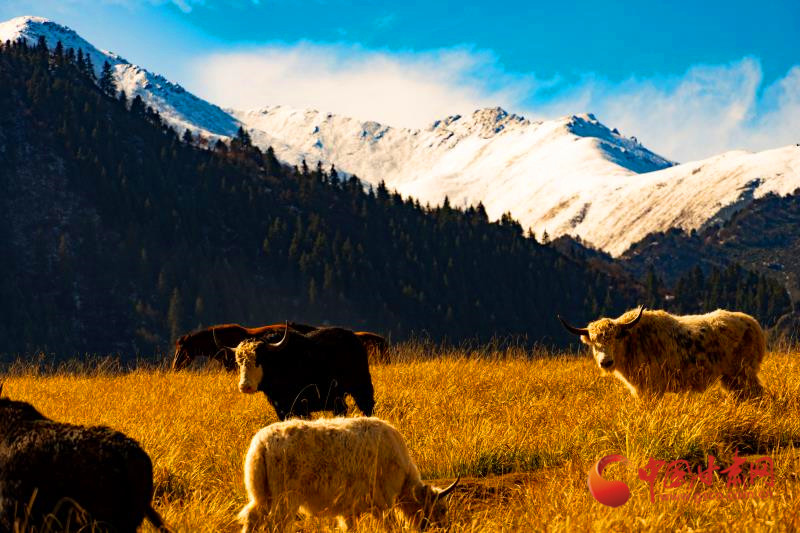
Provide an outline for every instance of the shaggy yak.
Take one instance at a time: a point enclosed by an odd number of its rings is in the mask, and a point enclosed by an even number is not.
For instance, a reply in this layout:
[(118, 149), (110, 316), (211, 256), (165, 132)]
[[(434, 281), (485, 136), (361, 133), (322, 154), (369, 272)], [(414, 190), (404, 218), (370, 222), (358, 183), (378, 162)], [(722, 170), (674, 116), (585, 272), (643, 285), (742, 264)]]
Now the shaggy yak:
[(96, 530), (134, 533), (145, 517), (157, 528), (166, 530), (161, 518), (151, 505), (153, 493), (152, 461), (137, 442), (121, 433), (102, 426), (88, 427), (55, 422), (45, 417), (28, 403), (0, 397), (0, 531), (15, 531), (19, 528), (64, 531), (69, 529)]
[(592, 348), (594, 358), (603, 374), (613, 374), (625, 384), (635, 397), (642, 393), (659, 396), (666, 392), (703, 391), (719, 379), (723, 387), (737, 396), (745, 398), (759, 396), (764, 389), (757, 375), (766, 350), (765, 335), (757, 320), (744, 313), (719, 310), (703, 315), (676, 316), (663, 311), (650, 311), (641, 307), (637, 310), (631, 310), (616, 319), (602, 318), (590, 323), (584, 328), (575, 328), (559, 317), (564, 326)]
[[(286, 324), (267, 325), (255, 328), (247, 328), (237, 324), (226, 324), (218, 325), (181, 336), (176, 342), (172, 366), (173, 370), (180, 370), (187, 367), (195, 358), (203, 356), (219, 361), (228, 370), (234, 370), (238, 368), (235, 361), (235, 357), (231, 348), (248, 338), (263, 338), (282, 333)], [(366, 349), (369, 356), (370, 364), (388, 363), (387, 347), (386, 338), (372, 332), (360, 331), (355, 333)], [(304, 324), (289, 322), (289, 327), (293, 330), (304, 334), (321, 328)]]
[(351, 526), (359, 515), (369, 512), (380, 519), (393, 518), (392, 510), (396, 509), (415, 527), (423, 529), (428, 525), (446, 526), (447, 496), (456, 486), (458, 479), (446, 489), (435, 488), (423, 482), (400, 433), (388, 423), (377, 418), (328, 418), (309, 421), (297, 419), (273, 424), (262, 429), (253, 437), (245, 460), (244, 479), (249, 501), (238, 516), (245, 533), (267, 526), (272, 530), (284, 531), (293, 524), (298, 509), (309, 515), (337, 517), (343, 529)]
[(339, 328), (326, 328), (313, 331), (305, 335), (285, 326), (284, 336), (278, 343), (270, 343), (254, 339), (243, 340), (235, 349), (235, 356), (239, 369), (239, 390), (244, 393), (263, 392), (268, 398), (281, 421), (291, 414), (308, 417), (312, 411), (332, 410), (336, 415), (346, 415), (347, 409), (344, 396), (350, 393), (359, 409), (369, 417), (374, 409), (374, 394), (366, 350), (353, 332)]
[[(188, 366), (195, 358), (204, 356), (221, 362), (227, 370), (237, 370), (237, 366), (232, 349), (245, 339), (269, 336), (276, 333), (282, 333), (286, 327), (285, 323), (252, 328), (247, 328), (237, 324), (226, 324), (218, 325), (181, 336), (177, 341), (172, 366), (173, 370), (180, 370)], [(293, 330), (302, 333), (306, 333), (316, 330), (316, 327), (303, 324), (289, 322), (288, 326)]]

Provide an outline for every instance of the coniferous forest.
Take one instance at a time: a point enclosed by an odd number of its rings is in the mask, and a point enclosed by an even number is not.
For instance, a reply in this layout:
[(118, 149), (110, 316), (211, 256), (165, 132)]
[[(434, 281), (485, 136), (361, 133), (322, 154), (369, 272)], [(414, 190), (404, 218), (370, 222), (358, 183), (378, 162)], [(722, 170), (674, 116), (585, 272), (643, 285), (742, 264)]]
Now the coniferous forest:
[[(7, 42), (0, 46), (0, 241), (0, 336), (6, 358), (43, 351), (57, 358), (116, 353), (125, 358), (158, 356), (170, 351), (173, 340), (187, 330), (230, 321), (252, 326), (289, 320), (315, 324), (333, 324), (379, 332), (399, 341), (415, 335), (449, 343), (517, 335), (529, 344), (561, 345), (573, 340), (556, 319), (557, 312), (577, 322), (618, 313), (660, 292), (658, 288), (597, 266), (579, 255), (567, 256), (527, 234), (509, 215), (491, 223), (481, 206), (459, 210), (447, 204), (431, 208), (381, 187), (366, 190), (356, 177), (341, 177), (334, 168), (288, 167), (253, 145), (243, 129), (230, 143), (207, 140), (187, 131), (179, 135), (139, 98), (118, 93), (107, 72), (97, 78), (81, 52), (57, 46), (50, 52), (42, 40), (35, 46)], [(754, 307), (778, 313), (789, 303), (765, 304), (776, 289), (771, 285)]]

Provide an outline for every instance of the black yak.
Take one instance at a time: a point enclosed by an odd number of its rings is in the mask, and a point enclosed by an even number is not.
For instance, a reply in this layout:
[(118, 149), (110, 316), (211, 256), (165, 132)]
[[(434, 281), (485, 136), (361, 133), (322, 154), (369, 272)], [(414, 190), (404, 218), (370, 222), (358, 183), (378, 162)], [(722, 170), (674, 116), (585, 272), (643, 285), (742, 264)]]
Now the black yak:
[(135, 440), (104, 426), (82, 426), (55, 422), (45, 417), (28, 403), (0, 397), (0, 531), (13, 531), (22, 525), (39, 530), (66, 530), (68, 522), (72, 527), (134, 533), (145, 517), (158, 528), (166, 529), (161, 518), (151, 505), (153, 494), (153, 474), (151, 459)]
[(281, 421), (293, 414), (306, 417), (313, 411), (331, 410), (337, 415), (345, 415), (347, 411), (344, 395), (350, 394), (361, 411), (371, 417), (374, 406), (374, 392), (369, 369), (368, 356), (363, 344), (352, 331), (339, 328), (322, 328), (304, 335), (285, 326), (284, 337), (276, 344), (254, 339), (243, 340), (235, 349), (236, 360), (239, 367), (239, 390), (244, 393), (263, 392), (268, 398)]

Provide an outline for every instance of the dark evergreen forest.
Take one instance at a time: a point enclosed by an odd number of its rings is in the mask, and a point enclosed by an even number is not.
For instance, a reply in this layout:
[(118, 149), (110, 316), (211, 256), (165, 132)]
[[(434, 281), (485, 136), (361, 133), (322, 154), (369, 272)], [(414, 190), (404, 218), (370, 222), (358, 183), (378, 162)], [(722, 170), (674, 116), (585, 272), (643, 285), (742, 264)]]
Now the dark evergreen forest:
[(573, 340), (555, 319), (558, 312), (577, 322), (624, 311), (659, 291), (611, 269), (599, 268), (579, 254), (566, 255), (526, 234), (509, 215), (490, 223), (482, 206), (461, 209), (423, 206), (382, 187), (365, 189), (356, 177), (341, 178), (334, 168), (284, 167), (273, 154), (254, 147), (243, 129), (230, 143), (209, 142), (187, 131), (180, 136), (138, 98), (118, 93), (108, 72), (97, 81), (82, 52), (40, 42), (34, 47), (8, 42), (0, 46), (0, 241), (3, 252), (0, 270), (0, 353), (6, 358), (43, 352), (60, 359), (91, 354), (119, 354), (122, 358), (155, 357), (170, 351), (174, 338), (187, 331), (217, 323), (235, 322), (251, 326), (288, 320), (376, 331), (396, 341), (415, 336), (456, 343), (517, 336), (529, 344), (563, 345)]
[(6, 355), (44, 351), (63, 358), (90, 353), (149, 357), (167, 350), (176, 336), (197, 327), (226, 322), (257, 325), (287, 320), (336, 324), (379, 332), (398, 340), (417, 335), (454, 342), (518, 334), (531, 342), (559, 344), (568, 340), (555, 317), (556, 312), (584, 316), (618, 312), (636, 301), (636, 288), (539, 243), (509, 217), (490, 224), (482, 207), (457, 210), (446, 204), (432, 209), (380, 187), (366, 191), (355, 177), (341, 180), (334, 169), (289, 168), (252, 145), (244, 130), (228, 145), (220, 142), (204, 148), (190, 132), (180, 137), (137, 97), (130, 100), (103, 79), (95, 80), (80, 51), (47, 48), (41, 41), (35, 48), (8, 42), (0, 50), (0, 143), (2, 200), (0, 235), (4, 258), (0, 266), (0, 335)]

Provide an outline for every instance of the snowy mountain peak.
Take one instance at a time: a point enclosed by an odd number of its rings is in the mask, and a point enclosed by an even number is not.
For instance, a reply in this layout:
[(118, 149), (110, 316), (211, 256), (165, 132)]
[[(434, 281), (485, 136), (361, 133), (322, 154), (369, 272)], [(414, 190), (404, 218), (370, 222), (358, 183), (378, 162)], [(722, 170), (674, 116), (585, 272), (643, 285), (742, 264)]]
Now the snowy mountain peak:
[(211, 140), (234, 135), (240, 125), (235, 119), (218, 107), (203, 100), (186, 91), (183, 87), (129, 62), (117, 54), (98, 49), (71, 29), (44, 18), (32, 16), (22, 16), (0, 23), (0, 42), (23, 39), (31, 45), (36, 43), (40, 37), (45, 37), (48, 47), (54, 48), (60, 41), (65, 50), (69, 48), (80, 50), (91, 59), (96, 75), (100, 74), (104, 62), (108, 62), (112, 68), (118, 90), (124, 91), (129, 98), (139, 95), (146, 105), (158, 111), (163, 119), (180, 133), (187, 128)]
[(72, 48), (76, 50), (81, 49), (92, 58), (96, 70), (99, 74), (102, 62), (107, 60), (111, 65), (122, 64), (128, 64), (127, 60), (112, 52), (99, 50), (70, 28), (59, 24), (43, 17), (31, 16), (22, 16), (0, 23), (0, 38), (3, 42), (7, 40), (14, 41), (23, 39), (30, 45), (35, 45), (40, 37), (44, 37), (49, 48), (54, 48), (60, 40), (64, 49)]
[(579, 137), (591, 139), (593, 144), (604, 153), (606, 158), (627, 169), (639, 173), (662, 169), (675, 165), (675, 163), (649, 150), (640, 144), (636, 137), (625, 137), (615, 128), (611, 129), (601, 122), (591, 113), (584, 113), (570, 116), (563, 118), (564, 128), (567, 132)]

